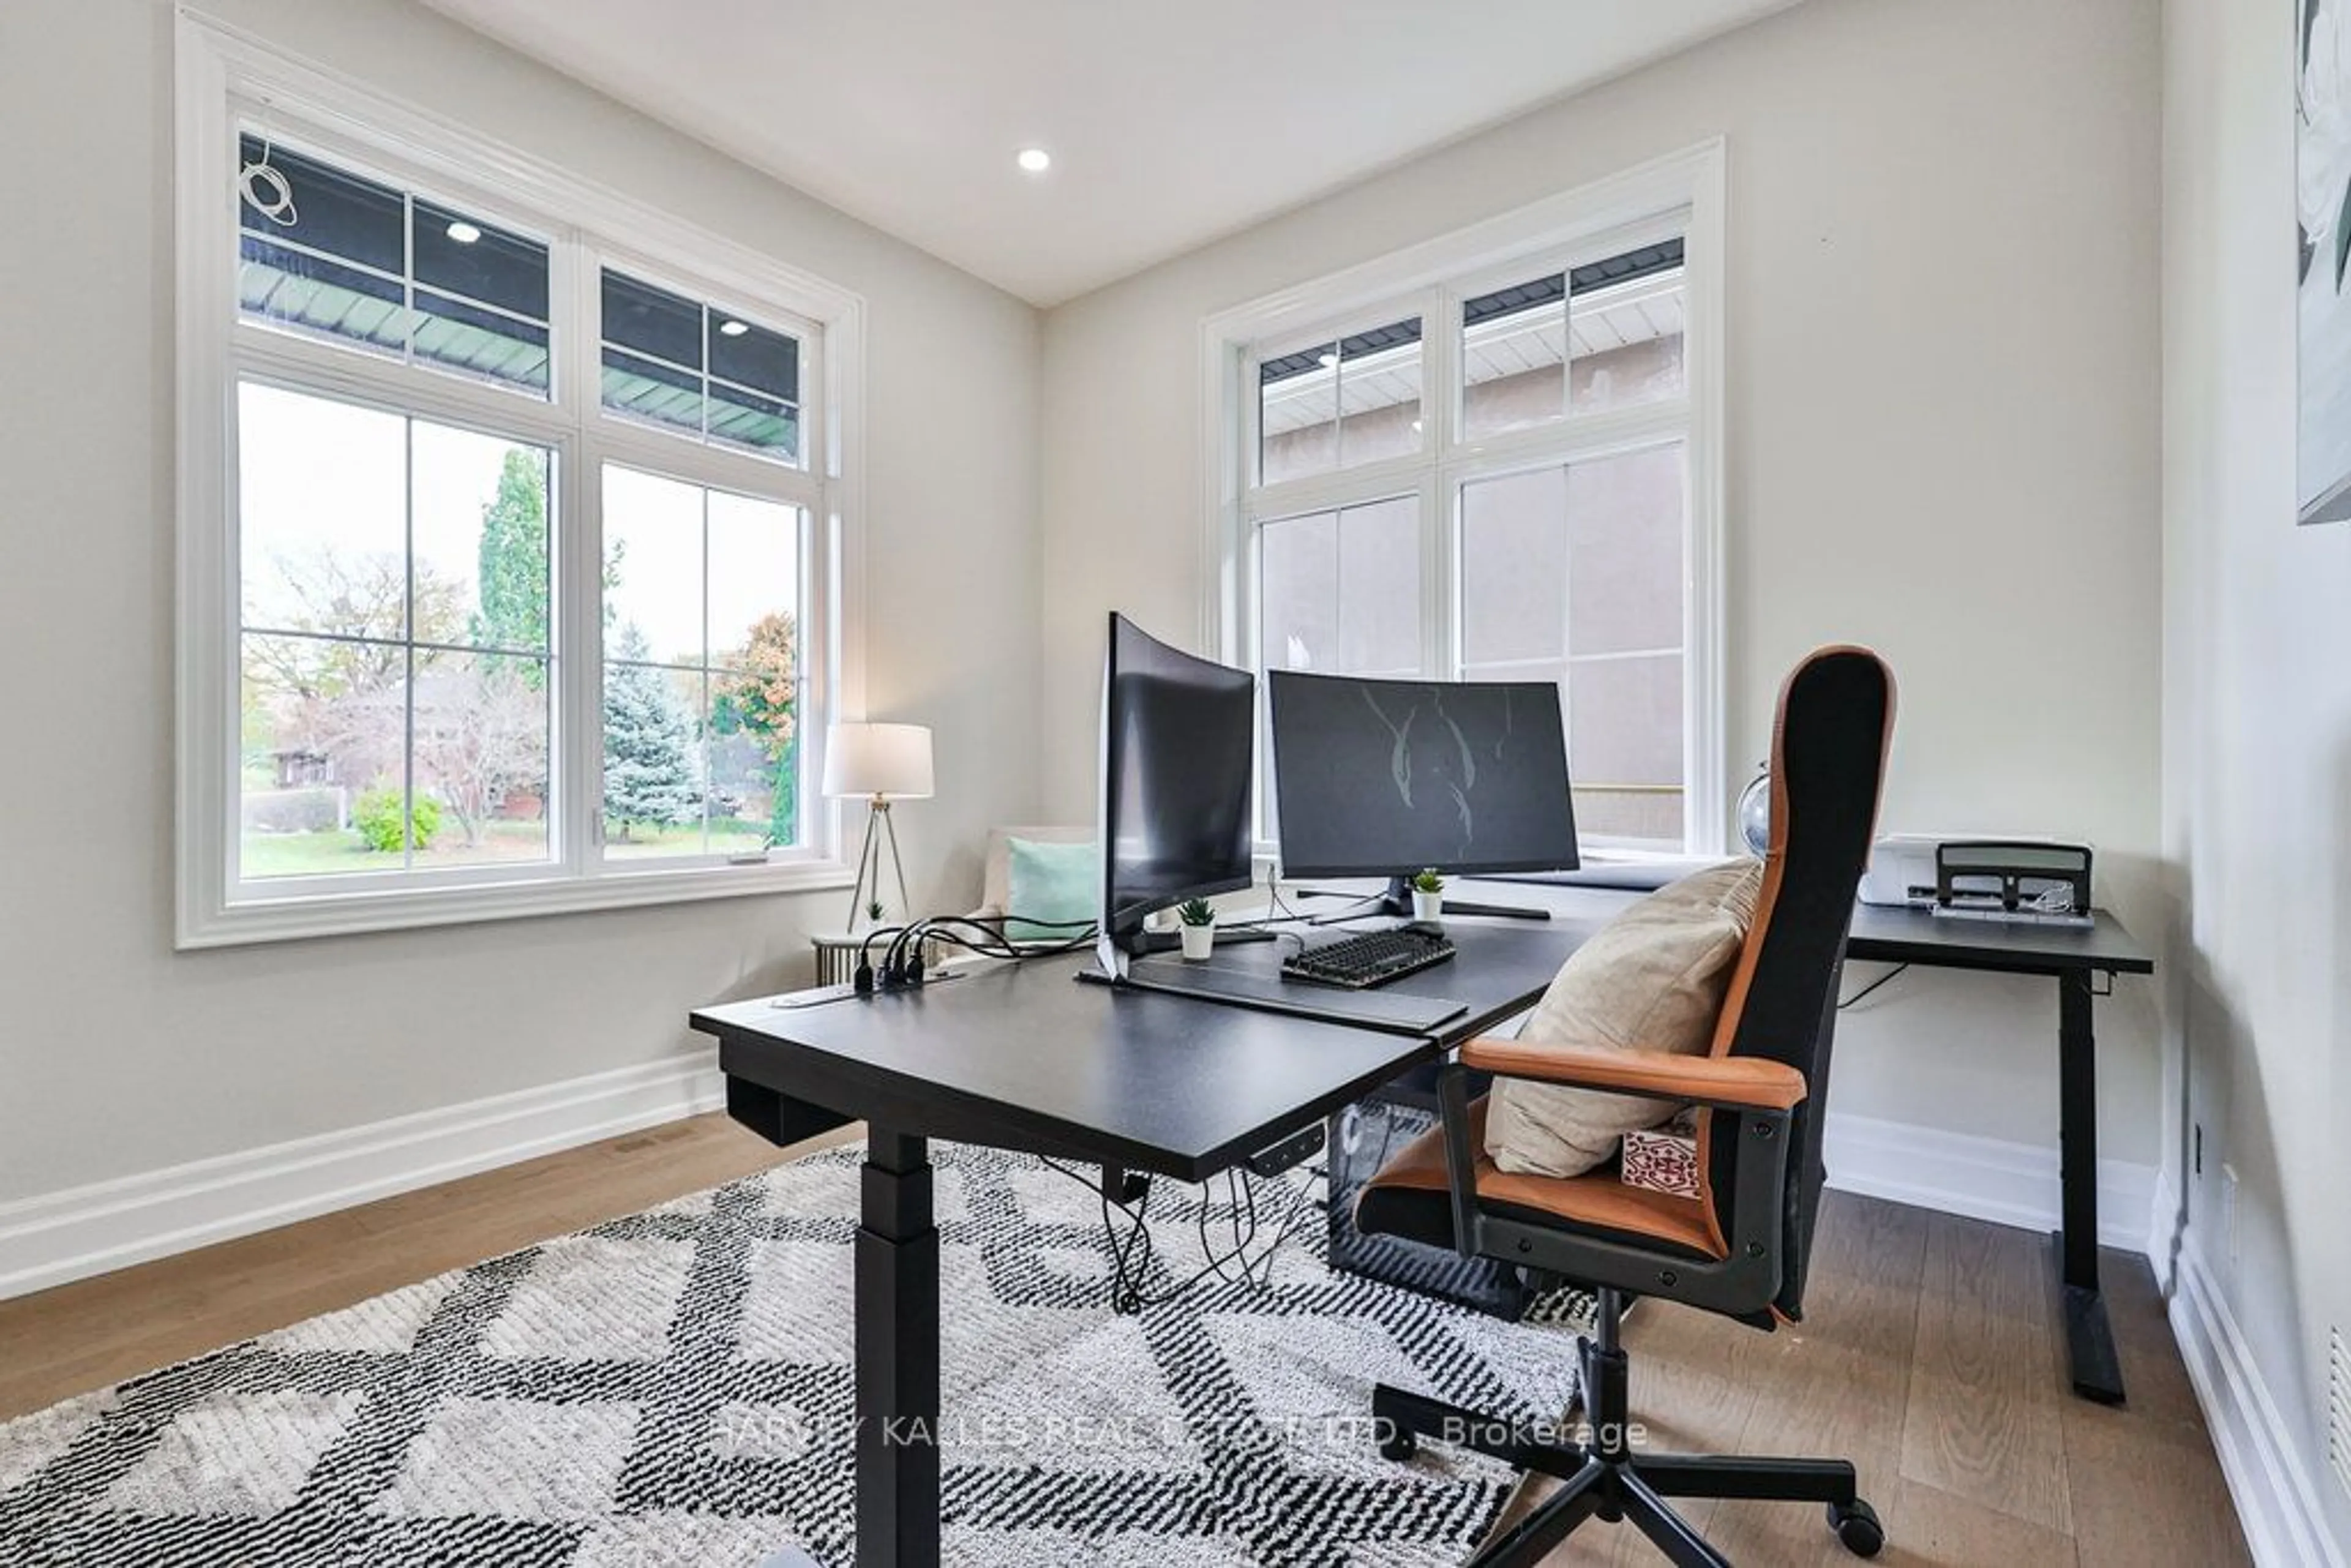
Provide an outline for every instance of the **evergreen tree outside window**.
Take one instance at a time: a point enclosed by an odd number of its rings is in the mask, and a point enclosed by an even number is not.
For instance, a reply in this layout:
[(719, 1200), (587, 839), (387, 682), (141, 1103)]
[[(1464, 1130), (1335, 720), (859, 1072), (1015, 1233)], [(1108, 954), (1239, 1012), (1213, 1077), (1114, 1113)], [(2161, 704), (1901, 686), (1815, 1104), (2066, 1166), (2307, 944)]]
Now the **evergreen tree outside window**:
[[(616, 663), (608, 671), (605, 684), (603, 798), (605, 814), (622, 843), (630, 843), (641, 829), (673, 829), (700, 822), (705, 792), (696, 761), (698, 743), (693, 712), (676, 696), (667, 672), (642, 662)], [(620, 647), (641, 662), (647, 653), (643, 632), (632, 623), (621, 632)]]

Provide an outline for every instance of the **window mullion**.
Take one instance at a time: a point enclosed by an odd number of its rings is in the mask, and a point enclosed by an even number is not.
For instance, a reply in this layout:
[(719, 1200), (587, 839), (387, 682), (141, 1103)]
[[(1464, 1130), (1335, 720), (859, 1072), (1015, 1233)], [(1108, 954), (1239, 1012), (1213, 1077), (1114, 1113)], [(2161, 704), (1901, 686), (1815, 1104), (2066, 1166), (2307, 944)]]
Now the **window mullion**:
[(238, 320), (229, 333), (231, 363), (239, 377), (445, 423), (546, 445), (573, 427), (573, 421), (544, 401), (352, 349), (312, 341), (250, 321)]
[(1459, 668), (1458, 524), (1457, 497), (1441, 469), (1430, 468), (1419, 493), (1422, 551), (1422, 611), (1421, 670), (1432, 679), (1458, 679)]
[(566, 610), (562, 684), (565, 719), (559, 748), (564, 768), (562, 837), (564, 861), (573, 876), (588, 878), (601, 871), (602, 709), (602, 471), (604, 457), (598, 437), (601, 362), (597, 257), (587, 244), (576, 242), (560, 246), (568, 268), (570, 352), (559, 361), (559, 372), (565, 370), (573, 429), (567, 482), (561, 484), (564, 549), (561, 601)]

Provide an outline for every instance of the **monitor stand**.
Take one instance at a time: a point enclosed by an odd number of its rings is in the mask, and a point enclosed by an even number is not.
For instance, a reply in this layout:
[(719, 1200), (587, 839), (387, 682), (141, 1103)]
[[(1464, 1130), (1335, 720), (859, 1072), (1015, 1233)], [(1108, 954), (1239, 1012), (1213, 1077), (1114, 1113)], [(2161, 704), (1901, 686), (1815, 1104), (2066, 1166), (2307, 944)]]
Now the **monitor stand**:
[[(1448, 896), (1443, 902), (1444, 912), (1467, 916), (1484, 916), (1540, 921), (1549, 921), (1552, 915), (1548, 909), (1519, 905), (1493, 904), (1456, 900)], [(1376, 896), (1380, 902), (1366, 913), (1366, 916), (1383, 915), (1408, 920), (1413, 916), (1410, 881), (1403, 875), (1392, 876), (1384, 893)], [(1366, 895), (1326, 889), (1294, 889), (1300, 898), (1343, 898), (1364, 899)]]

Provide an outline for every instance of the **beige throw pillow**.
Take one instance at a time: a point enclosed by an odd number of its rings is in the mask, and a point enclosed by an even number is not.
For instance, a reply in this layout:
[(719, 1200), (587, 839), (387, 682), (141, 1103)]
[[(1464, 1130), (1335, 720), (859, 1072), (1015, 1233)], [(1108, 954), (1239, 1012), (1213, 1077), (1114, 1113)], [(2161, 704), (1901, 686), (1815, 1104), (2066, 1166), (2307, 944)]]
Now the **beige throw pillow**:
[[(1569, 958), (1524, 1026), (1520, 1038), (1531, 1042), (1698, 1055), (1708, 1051), (1733, 968), (1754, 915), (1761, 879), (1762, 862), (1749, 858), (1698, 872), (1641, 899), (1590, 938)], [(1659, 1125), (1681, 1108), (1670, 1102), (1516, 1080), (1498, 1080), (1490, 1094), (1486, 1150), (1504, 1172), (1556, 1176), (1580, 1176), (1615, 1156), (1625, 1132)]]

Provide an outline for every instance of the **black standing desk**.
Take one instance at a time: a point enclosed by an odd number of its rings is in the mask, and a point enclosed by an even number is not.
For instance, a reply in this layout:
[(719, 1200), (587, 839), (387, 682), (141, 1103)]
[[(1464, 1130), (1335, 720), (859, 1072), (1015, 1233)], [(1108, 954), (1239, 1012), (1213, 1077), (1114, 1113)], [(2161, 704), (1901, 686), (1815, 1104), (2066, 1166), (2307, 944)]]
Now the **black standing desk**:
[[(1076, 983), (1081, 959), (1033, 960), (912, 992), (789, 1009), (759, 998), (696, 1010), (692, 1026), (718, 1037), (731, 1115), (781, 1146), (857, 1119), (869, 1124), (854, 1263), (858, 1564), (862, 1568), (935, 1568), (939, 1553), (939, 1237), (935, 1226), (926, 1140), (935, 1136), (1200, 1181), (1319, 1120), (1382, 1082), (1530, 1007), (1590, 926), (1568, 920), (1550, 925), (1458, 929), (1456, 960), (1397, 980), (1385, 992), (1451, 998), (1468, 1008), (1429, 1036), (1399, 1035), (1176, 997)], [(1220, 952), (1217, 962), (1272, 970), (1280, 956), (1273, 944)]]
[[(2061, 1271), (2071, 1384), (2077, 1396), (2102, 1403), (2121, 1403), (2125, 1388), (2099, 1281), (2096, 1151), (2096, 1076), (2093, 1009), (2095, 977), (2152, 974), (2154, 959), (2109, 913), (2098, 911), (2088, 927), (2007, 923), (1936, 915), (1927, 909), (1856, 905), (1845, 950), (1847, 958), (2051, 977), (2058, 981), (2061, 1172), (2061, 1227), (2054, 1238)], [(1589, 924), (1690, 868), (1617, 863), (1563, 877), (1512, 878), (1514, 895), (1533, 891), (1556, 919), (1563, 915)]]
[(2061, 1228), (2054, 1234), (2063, 1281), (2065, 1328), (2072, 1385), (2077, 1396), (2103, 1403), (2120, 1403), (2126, 1394), (2099, 1279), (2096, 1150), (2096, 1073), (2093, 1021), (2094, 976), (2153, 973), (2153, 959), (2112, 915), (2100, 911), (2087, 928), (1941, 918), (1927, 911), (1859, 905), (1845, 946), (1848, 958), (2053, 977), (2058, 984), (2061, 1172)]

